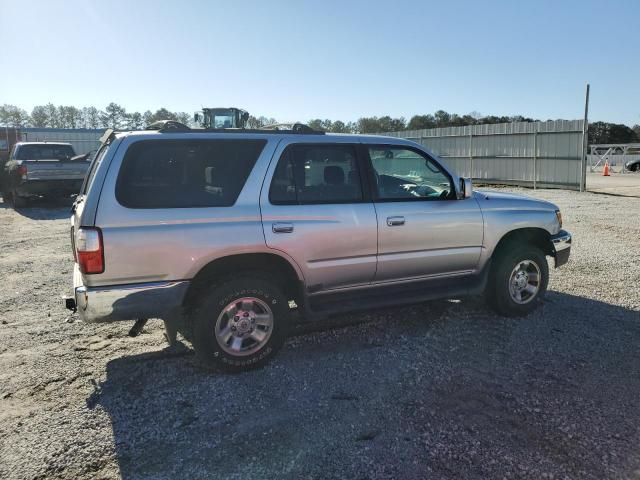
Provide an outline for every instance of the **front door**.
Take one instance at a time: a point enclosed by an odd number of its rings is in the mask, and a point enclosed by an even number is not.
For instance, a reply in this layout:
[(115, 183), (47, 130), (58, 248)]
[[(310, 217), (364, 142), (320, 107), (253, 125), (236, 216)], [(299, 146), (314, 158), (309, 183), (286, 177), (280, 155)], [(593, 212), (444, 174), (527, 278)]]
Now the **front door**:
[(298, 143), (282, 142), (275, 153), (276, 162), (272, 162), (264, 185), (261, 196), (261, 207), (263, 227), (267, 246), (280, 252), (297, 263), (304, 275), (310, 293), (344, 287), (371, 283), (375, 274), (377, 246), (377, 227), (375, 210), (371, 200), (366, 197), (357, 145), (346, 143)]
[(375, 281), (380, 282), (425, 277), (472, 273), (477, 267), (483, 240), (483, 222), (480, 209), (475, 198), (460, 199), (456, 197), (452, 178), (437, 162), (418, 149), (388, 145), (367, 146), (373, 175), (371, 179), (378, 222), (378, 263)]

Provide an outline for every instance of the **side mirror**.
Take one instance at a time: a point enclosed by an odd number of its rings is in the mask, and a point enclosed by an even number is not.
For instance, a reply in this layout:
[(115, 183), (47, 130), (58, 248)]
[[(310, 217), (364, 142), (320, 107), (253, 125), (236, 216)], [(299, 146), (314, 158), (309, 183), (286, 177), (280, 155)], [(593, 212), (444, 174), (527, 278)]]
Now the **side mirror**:
[(195, 124), (200, 123), (200, 114), (196, 112), (195, 114), (194, 112), (194, 122), (197, 123)]
[(465, 199), (471, 197), (473, 192), (473, 187), (471, 178), (460, 178), (460, 188), (461, 198)]

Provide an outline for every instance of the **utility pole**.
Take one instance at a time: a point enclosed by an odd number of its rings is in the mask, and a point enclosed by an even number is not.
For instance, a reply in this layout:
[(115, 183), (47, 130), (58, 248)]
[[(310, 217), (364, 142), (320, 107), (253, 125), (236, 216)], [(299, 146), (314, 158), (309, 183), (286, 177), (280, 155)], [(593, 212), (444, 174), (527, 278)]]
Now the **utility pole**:
[(586, 88), (585, 101), (585, 106), (583, 128), (582, 160), (581, 165), (580, 191), (583, 192), (586, 190), (586, 178), (587, 160), (588, 138), (588, 112), (589, 102), (590, 86), (587, 82)]

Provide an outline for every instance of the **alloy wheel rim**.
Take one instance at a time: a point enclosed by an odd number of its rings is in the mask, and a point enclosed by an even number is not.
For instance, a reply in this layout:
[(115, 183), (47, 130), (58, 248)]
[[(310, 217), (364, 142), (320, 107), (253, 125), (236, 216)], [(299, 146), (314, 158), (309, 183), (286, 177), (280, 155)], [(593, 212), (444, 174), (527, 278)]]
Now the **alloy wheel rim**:
[(518, 304), (526, 304), (532, 301), (537, 295), (540, 289), (541, 279), (542, 274), (539, 266), (532, 260), (522, 260), (516, 264), (510, 276), (509, 283), (509, 293), (512, 300)]
[(234, 356), (247, 356), (257, 352), (268, 342), (273, 330), (273, 313), (267, 303), (257, 297), (243, 297), (230, 302), (222, 311), (216, 320), (215, 329), (216, 338), (221, 348), (227, 353)]

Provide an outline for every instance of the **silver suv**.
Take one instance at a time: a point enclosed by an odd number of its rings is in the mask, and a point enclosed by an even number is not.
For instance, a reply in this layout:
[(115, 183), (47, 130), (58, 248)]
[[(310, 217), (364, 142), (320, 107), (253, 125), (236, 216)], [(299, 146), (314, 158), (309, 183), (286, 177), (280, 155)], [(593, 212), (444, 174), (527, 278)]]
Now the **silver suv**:
[(472, 191), (471, 182), (455, 175), (435, 156), (416, 142), (379, 136), (325, 134), (300, 128), (284, 131), (171, 129), (168, 125), (154, 131), (106, 133), (73, 209), (71, 234), (75, 259), (74, 296), (66, 302), (88, 322), (163, 318), (170, 342), (175, 341), (175, 331), (182, 328), (203, 363), (232, 372), (262, 365), (282, 346), (294, 318), (303, 321), (342, 312), (420, 302), (431, 299), (484, 293), (492, 307), (501, 315), (520, 316), (532, 311), (547, 289), (549, 271), (546, 256), (553, 257), (556, 268), (568, 261), (572, 236), (563, 229), (559, 208), (545, 201), (504, 193)]

